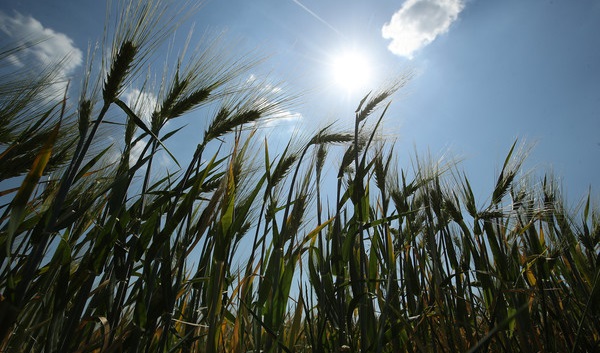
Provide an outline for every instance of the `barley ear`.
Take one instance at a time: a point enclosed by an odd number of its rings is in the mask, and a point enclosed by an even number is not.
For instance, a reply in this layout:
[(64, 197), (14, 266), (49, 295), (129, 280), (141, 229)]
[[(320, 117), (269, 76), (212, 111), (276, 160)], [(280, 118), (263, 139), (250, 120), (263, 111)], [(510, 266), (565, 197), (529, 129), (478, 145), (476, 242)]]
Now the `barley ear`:
[(110, 70), (108, 74), (104, 85), (103, 94), (104, 104), (111, 104), (116, 99), (120, 92), (124, 78), (128, 75), (138, 49), (131, 41), (125, 41), (121, 46), (113, 62)]

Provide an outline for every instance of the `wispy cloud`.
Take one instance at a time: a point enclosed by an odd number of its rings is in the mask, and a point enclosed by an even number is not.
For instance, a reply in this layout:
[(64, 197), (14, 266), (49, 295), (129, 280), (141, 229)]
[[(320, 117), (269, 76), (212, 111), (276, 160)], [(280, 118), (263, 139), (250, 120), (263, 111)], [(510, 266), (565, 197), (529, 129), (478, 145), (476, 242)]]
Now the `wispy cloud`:
[[(282, 125), (298, 124), (303, 118), (302, 114), (299, 112), (287, 109), (281, 100), (281, 96), (285, 96), (285, 89), (278, 85), (259, 80), (257, 78), (254, 74), (251, 74), (246, 81), (246, 84), (254, 85), (255, 89), (260, 93), (260, 97), (255, 100), (255, 102), (267, 106), (273, 106), (268, 115), (262, 121), (259, 125), (264, 128), (270, 128), (279, 127)], [(279, 100), (279, 104), (275, 102)]]
[(440, 35), (446, 33), (450, 27), (457, 19), (464, 6), (464, 0), (406, 0), (398, 11), (394, 13), (389, 23), (385, 24), (382, 29), (382, 36), (386, 39), (391, 39), (388, 49), (393, 53), (397, 55), (412, 59), (415, 52), (429, 44), (433, 41)]
[(293, 112), (288, 110), (283, 110), (272, 114), (264, 121), (263, 126), (267, 128), (280, 127), (286, 125), (289, 127), (294, 127), (302, 121), (303, 117), (301, 113), (297, 112)]
[[(55, 90), (57, 95), (62, 95), (66, 86), (66, 82), (76, 67), (81, 65), (83, 56), (81, 50), (75, 47), (72, 39), (66, 35), (43, 26), (41, 22), (30, 16), (25, 16), (15, 11), (12, 16), (0, 11), (0, 34), (4, 39), (5, 44), (21, 46), (26, 47), (7, 58), (9, 62), (17, 68), (30, 67), (34, 69), (39, 68), (40, 70), (48, 66), (62, 61), (63, 63), (60, 68), (60, 72), (57, 72), (56, 80), (61, 82), (51, 88)], [(38, 43), (32, 46), (28, 45), (30, 43)]]
[(129, 89), (124, 92), (123, 97), (124, 102), (147, 124), (150, 125), (151, 121), (151, 116), (156, 108), (157, 104), (157, 96), (150, 92), (143, 92), (136, 88), (132, 89)]

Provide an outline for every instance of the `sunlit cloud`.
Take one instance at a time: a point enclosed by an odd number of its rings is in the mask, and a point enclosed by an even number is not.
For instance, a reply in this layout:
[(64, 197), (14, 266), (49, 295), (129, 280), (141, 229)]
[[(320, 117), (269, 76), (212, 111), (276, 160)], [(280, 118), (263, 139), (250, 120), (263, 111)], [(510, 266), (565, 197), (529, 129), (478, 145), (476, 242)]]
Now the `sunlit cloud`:
[(149, 125), (151, 121), (151, 116), (155, 109), (157, 105), (157, 97), (153, 93), (147, 92), (143, 92), (138, 89), (129, 89), (124, 92), (123, 96), (123, 100), (127, 105), (132, 110), (137, 114), (139, 118)]
[(298, 112), (294, 112), (285, 110), (287, 111), (282, 111), (272, 114), (264, 121), (263, 126), (268, 128), (273, 127), (284, 125), (295, 125), (299, 123), (303, 118), (302, 114)]
[(130, 165), (134, 165), (138, 160), (141, 156), (142, 152), (143, 152), (145, 147), (148, 143), (148, 139), (142, 139), (138, 141), (131, 147), (129, 158), (129, 163)]
[[(67, 81), (75, 69), (81, 65), (83, 54), (74, 44), (72, 39), (63, 33), (59, 33), (49, 28), (44, 27), (41, 22), (30, 16), (25, 16), (17, 12), (10, 16), (0, 11), (0, 35), (4, 37), (4, 41), (13, 46), (27, 46), (6, 58), (9, 62), (17, 68), (29, 67), (41, 70), (45, 67), (63, 61), (55, 80), (59, 82), (51, 88), (59, 96), (63, 94)], [(38, 43), (30, 47), (29, 43)]]
[(412, 59), (415, 52), (431, 43), (440, 35), (446, 33), (450, 27), (457, 19), (464, 6), (464, 0), (407, 0), (398, 11), (394, 13), (389, 23), (385, 24), (382, 29), (382, 36), (386, 39), (391, 39), (388, 49), (393, 53), (397, 55)]
[(263, 93), (272, 94), (276, 94), (282, 92), (282, 87), (280, 87), (264, 81), (265, 80), (259, 80), (257, 76), (253, 74), (250, 74), (247, 78), (245, 82), (246, 85), (257, 85), (259, 90)]
[(250, 74), (246, 81), (247, 84), (253, 85), (260, 93), (260, 97), (254, 101), (259, 105), (270, 106), (274, 107), (270, 113), (263, 119), (261, 123), (256, 125), (265, 128), (271, 128), (286, 125), (294, 125), (300, 122), (303, 118), (301, 113), (283, 108), (283, 106), (277, 108), (278, 104), (273, 101), (279, 100), (282, 95), (285, 96), (285, 89), (282, 87), (271, 83), (260, 81), (257, 78), (254, 74)]
[[(151, 122), (152, 114), (155, 110), (157, 106), (157, 96), (150, 92), (144, 92), (136, 88), (132, 88), (126, 90), (123, 94), (123, 100), (132, 111), (149, 127), (151, 126)], [(145, 147), (149, 142), (149, 138), (145, 138), (139, 140), (136, 144), (131, 147), (129, 162), (131, 166), (139, 159)], [(159, 153), (158, 156), (159, 165), (165, 168), (172, 165), (172, 161), (166, 157), (164, 153)]]

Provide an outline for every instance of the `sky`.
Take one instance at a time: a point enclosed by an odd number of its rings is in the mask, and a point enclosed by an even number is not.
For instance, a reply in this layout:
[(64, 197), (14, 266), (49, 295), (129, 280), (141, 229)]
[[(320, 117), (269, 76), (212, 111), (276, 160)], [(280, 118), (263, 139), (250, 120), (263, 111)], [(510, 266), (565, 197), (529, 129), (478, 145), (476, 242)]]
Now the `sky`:
[[(549, 171), (562, 182), (564, 195), (573, 206), (591, 190), (597, 201), (600, 187), (600, 0), (519, 1), (449, 0), (329, 0), (208, 0), (177, 33), (176, 43), (182, 43), (194, 22), (195, 39), (206, 33), (223, 33), (232, 56), (252, 52), (268, 58), (248, 79), (266, 76), (292, 94), (300, 94), (299, 103), (289, 108), (280, 124), (271, 126), (270, 145), (280, 143), (299, 131), (315, 131), (333, 121), (350, 126), (355, 108), (365, 93), (383, 87), (402, 75), (411, 74), (411, 81), (395, 95), (384, 122), (384, 134), (395, 144), (400, 166), (410, 168), (410, 158), (415, 152), (436, 158), (457, 159), (471, 182), (478, 198), (490, 197), (498, 173), (513, 142), (517, 139), (533, 146), (524, 168), (537, 176)], [(45, 63), (68, 56), (68, 62), (61, 74), (70, 78), (80, 77), (89, 43), (101, 39), (105, 18), (106, 2), (94, 0), (0, 0), (0, 39), (17, 41), (24, 36), (44, 35), (52, 38), (8, 60), (10, 65), (23, 68), (29, 61)], [(173, 150), (183, 154), (193, 148), (184, 144), (190, 130)], [(137, 88), (133, 87), (126, 94), (134, 96)]]

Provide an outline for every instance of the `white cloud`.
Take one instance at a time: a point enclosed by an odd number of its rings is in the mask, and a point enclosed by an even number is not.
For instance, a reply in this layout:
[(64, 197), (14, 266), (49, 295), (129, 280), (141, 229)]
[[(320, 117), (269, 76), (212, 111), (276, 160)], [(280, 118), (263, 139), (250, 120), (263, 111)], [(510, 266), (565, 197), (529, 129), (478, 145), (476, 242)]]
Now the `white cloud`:
[(280, 127), (283, 125), (295, 125), (303, 119), (302, 114), (298, 112), (287, 110), (279, 103), (274, 103), (282, 98), (279, 97), (285, 96), (285, 90), (283, 87), (264, 81), (259, 81), (257, 77), (253, 74), (250, 74), (246, 80), (246, 84), (253, 85), (252, 87), (260, 94), (254, 99), (254, 104), (271, 108), (267, 116), (260, 123), (254, 124), (263, 128), (269, 128)]
[(128, 162), (130, 166), (132, 166), (137, 162), (141, 155), (145, 147), (148, 143), (147, 139), (143, 139), (138, 141), (131, 147), (131, 149)]
[(0, 36), (4, 37), (4, 43), (12, 45), (26, 45), (29, 43), (35, 43), (41, 40), (41, 42), (18, 51), (14, 54), (7, 57), (8, 62), (19, 68), (26, 66), (42, 69), (46, 66), (63, 61), (60, 71), (57, 74), (56, 80), (61, 82), (56, 84), (51, 88), (57, 96), (63, 96), (66, 82), (76, 68), (81, 65), (83, 54), (74, 44), (72, 39), (66, 35), (45, 27), (37, 20), (30, 16), (25, 16), (17, 12), (10, 16), (0, 11)]
[(151, 115), (154, 111), (157, 105), (157, 97), (153, 94), (149, 92), (142, 92), (138, 89), (128, 89), (123, 95), (123, 100), (138, 116), (141, 119), (149, 126), (151, 122)]
[(464, 6), (464, 0), (408, 0), (403, 3), (401, 8), (393, 15), (389, 23), (385, 24), (382, 29), (382, 34), (383, 38), (392, 40), (387, 48), (394, 54), (412, 59), (415, 52), (424, 47), (433, 41), (440, 35), (446, 33), (454, 21), (456, 21)]
[(302, 114), (298, 112), (294, 112), (285, 110), (287, 111), (281, 111), (271, 114), (264, 122), (264, 127), (274, 127), (285, 124), (298, 124), (303, 118)]
[[(147, 127), (151, 128), (151, 117), (157, 106), (157, 96), (150, 92), (143, 92), (136, 88), (132, 88), (125, 91), (122, 98), (125, 103), (136, 113), (139, 118), (143, 120)], [(129, 164), (132, 165), (136, 163), (140, 157), (144, 149), (149, 142), (149, 138), (145, 137), (132, 146), (129, 159)], [(165, 169), (175, 166), (173, 160), (165, 153), (158, 152), (157, 156), (158, 166), (159, 166)], [(167, 122), (165, 126), (168, 126), (169, 122)], [(141, 169), (145, 171), (145, 167)]]

